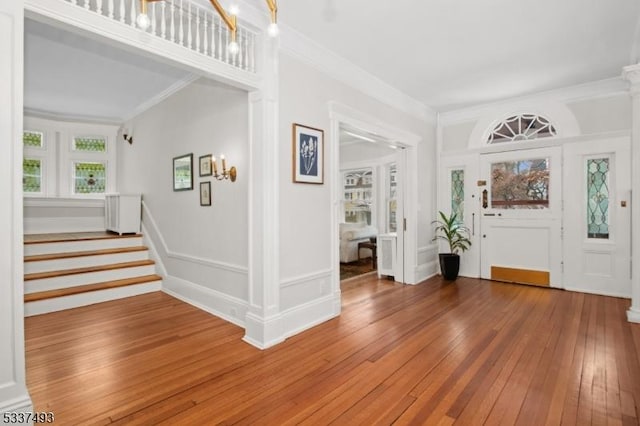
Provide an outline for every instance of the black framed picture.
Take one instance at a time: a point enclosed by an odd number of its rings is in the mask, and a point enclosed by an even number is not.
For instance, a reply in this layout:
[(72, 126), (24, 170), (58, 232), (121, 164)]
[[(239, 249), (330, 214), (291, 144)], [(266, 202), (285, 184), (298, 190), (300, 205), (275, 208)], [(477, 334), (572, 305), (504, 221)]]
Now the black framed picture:
[(193, 153), (191, 153), (173, 158), (173, 190), (176, 191), (193, 190)]
[(200, 206), (210, 206), (212, 205), (211, 188), (211, 183), (212, 182), (209, 181), (205, 182), (201, 182), (200, 185)]
[(202, 177), (207, 176), (211, 176), (212, 174), (212, 154), (207, 154), (209, 155), (204, 155), (199, 157), (199, 176)]

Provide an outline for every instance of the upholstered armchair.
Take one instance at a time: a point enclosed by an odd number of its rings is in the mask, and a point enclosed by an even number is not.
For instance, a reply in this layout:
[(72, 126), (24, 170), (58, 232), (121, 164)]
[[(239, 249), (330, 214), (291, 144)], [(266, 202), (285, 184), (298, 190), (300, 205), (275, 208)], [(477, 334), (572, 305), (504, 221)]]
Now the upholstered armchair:
[[(358, 244), (362, 242), (369, 242), (371, 237), (377, 237), (377, 228), (368, 225), (364, 222), (359, 222), (355, 223), (339, 223), (340, 245), (340, 263), (346, 263), (358, 260), (359, 256), (358, 251)], [(361, 257), (368, 257), (372, 256), (371, 250), (367, 248), (362, 248), (360, 253)]]

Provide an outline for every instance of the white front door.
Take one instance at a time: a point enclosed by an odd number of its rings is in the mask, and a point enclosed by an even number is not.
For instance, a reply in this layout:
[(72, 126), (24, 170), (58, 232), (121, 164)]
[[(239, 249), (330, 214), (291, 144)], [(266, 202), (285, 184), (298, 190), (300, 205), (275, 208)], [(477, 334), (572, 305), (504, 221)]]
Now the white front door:
[(565, 288), (585, 292), (625, 297), (631, 297), (630, 232), (631, 210), (630, 141), (628, 137), (574, 143), (565, 145), (564, 175), (565, 191), (564, 211), (566, 217), (564, 231), (565, 273)]
[(562, 249), (561, 238), (562, 216), (562, 155), (560, 147), (553, 147), (486, 154), (480, 156), (480, 178), (484, 186), (478, 186), (481, 224), (480, 231), (481, 277), (495, 280), (556, 287), (562, 287)]

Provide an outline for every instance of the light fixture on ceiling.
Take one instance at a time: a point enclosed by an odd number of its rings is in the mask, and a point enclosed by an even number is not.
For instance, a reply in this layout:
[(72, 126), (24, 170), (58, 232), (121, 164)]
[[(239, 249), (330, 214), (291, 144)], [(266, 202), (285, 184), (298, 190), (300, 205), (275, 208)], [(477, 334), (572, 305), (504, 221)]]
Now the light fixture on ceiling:
[(222, 173), (218, 173), (218, 169), (216, 159), (213, 155), (211, 158), (211, 163), (213, 171), (213, 176), (218, 180), (223, 180), (228, 179), (232, 182), (236, 182), (237, 172), (236, 167), (232, 166), (228, 171), (226, 168), (226, 160), (224, 155), (220, 156), (222, 168)]
[[(239, 46), (236, 40), (237, 34), (237, 14), (239, 10), (237, 6), (233, 4), (229, 9), (231, 13), (227, 13), (217, 0), (209, 0), (212, 5), (218, 14), (225, 23), (230, 33), (230, 42), (227, 47), (230, 54), (234, 55), (239, 52)], [(279, 30), (277, 23), (277, 5), (276, 0), (266, 0), (267, 5), (270, 13), (270, 24), (267, 29), (268, 36), (277, 37)], [(162, 0), (140, 0), (140, 13), (136, 19), (136, 24), (140, 29), (145, 30), (150, 26), (151, 22), (147, 12), (147, 2), (164, 1)]]
[(373, 143), (377, 141), (373, 139), (359, 134), (344, 130), (344, 133), (354, 137), (365, 141)]

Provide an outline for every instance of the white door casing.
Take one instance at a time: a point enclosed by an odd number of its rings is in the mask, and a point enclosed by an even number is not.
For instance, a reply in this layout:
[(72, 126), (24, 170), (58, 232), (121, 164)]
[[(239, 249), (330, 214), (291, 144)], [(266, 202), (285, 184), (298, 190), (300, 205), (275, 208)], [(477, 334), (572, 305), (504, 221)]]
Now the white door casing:
[[(628, 137), (617, 138), (567, 144), (564, 148), (564, 213), (566, 218), (564, 227), (565, 279), (565, 289), (621, 297), (631, 297), (630, 236), (631, 208), (630, 141)], [(608, 238), (589, 238), (587, 224), (587, 161), (608, 158)]]

